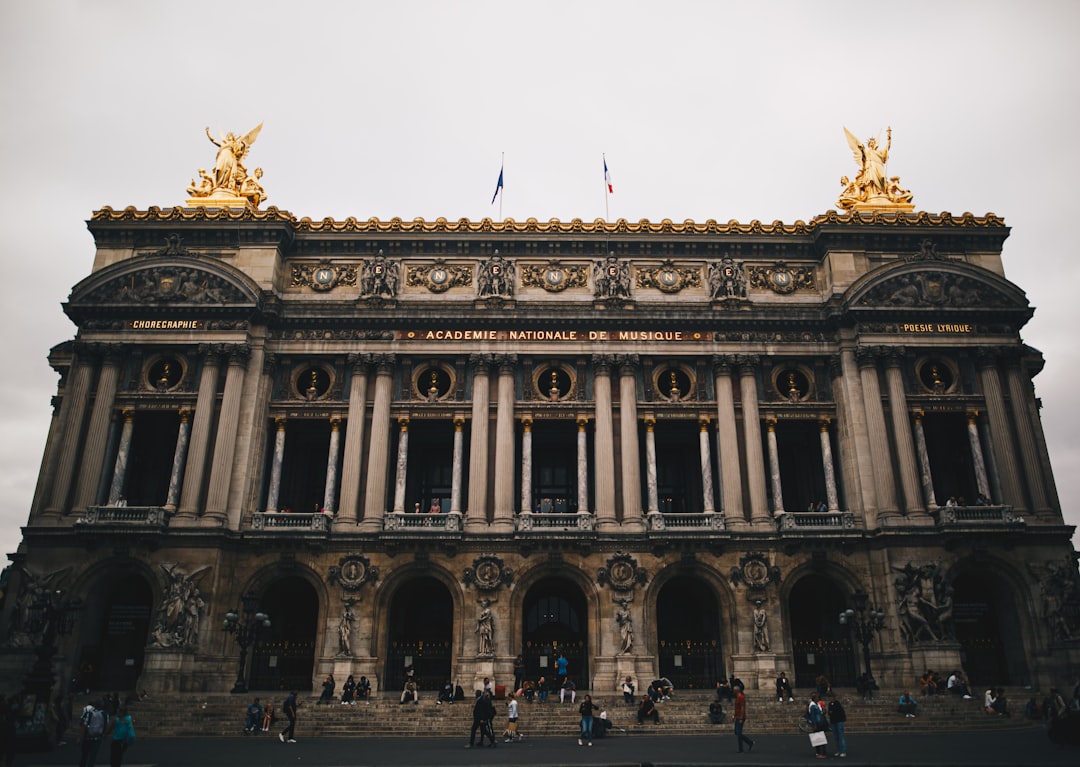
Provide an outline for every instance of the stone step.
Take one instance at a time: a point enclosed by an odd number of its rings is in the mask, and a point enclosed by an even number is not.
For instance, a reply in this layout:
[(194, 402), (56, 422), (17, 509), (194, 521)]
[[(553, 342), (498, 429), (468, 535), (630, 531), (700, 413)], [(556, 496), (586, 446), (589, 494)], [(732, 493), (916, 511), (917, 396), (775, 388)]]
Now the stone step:
[[(301, 699), (298, 725), (307, 736), (338, 737), (456, 737), (468, 732), (472, 721), (472, 701), (437, 706), (432, 697), (415, 704), (400, 705), (396, 698), (374, 698), (369, 705), (318, 704), (315, 697)], [(1029, 726), (1019, 716), (1008, 718), (985, 715), (979, 701), (940, 696), (920, 701), (919, 717), (911, 719), (896, 712), (896, 696), (883, 694), (872, 702), (841, 695), (848, 715), (848, 728), (864, 732), (945, 731), (1000, 729)], [(176, 695), (152, 697), (132, 705), (131, 711), (139, 732), (151, 736), (236, 736), (242, 732), (246, 708), (254, 695)], [(686, 692), (658, 705), (664, 734), (707, 734), (725, 729), (728, 725), (710, 725), (705, 714), (712, 695), (706, 692)], [(520, 703), (521, 730), (533, 737), (572, 737), (580, 723), (575, 703)], [(757, 692), (748, 696), (748, 731), (784, 733), (796, 731), (805, 709), (803, 702), (781, 702)], [(613, 725), (629, 733), (652, 733), (657, 726), (652, 723), (637, 724), (635, 707), (624, 704), (619, 694), (598, 699)], [(260, 700), (273, 702), (278, 711), (285, 693), (258, 693)], [(498, 733), (505, 724), (505, 705), (496, 700), (497, 715), (495, 723)], [(75, 725), (83, 705), (94, 696), (82, 696), (75, 702)], [(272, 736), (285, 725), (281, 716), (267, 735)], [(731, 704), (725, 702), (725, 710), (730, 718)]]

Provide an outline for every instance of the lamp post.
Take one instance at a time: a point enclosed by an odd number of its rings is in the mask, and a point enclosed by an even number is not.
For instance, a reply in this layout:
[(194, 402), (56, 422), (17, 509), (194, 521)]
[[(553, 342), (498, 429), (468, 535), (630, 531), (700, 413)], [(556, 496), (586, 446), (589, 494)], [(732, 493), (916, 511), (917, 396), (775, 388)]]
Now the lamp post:
[(840, 612), (839, 617), (840, 626), (851, 626), (859, 643), (862, 645), (864, 662), (869, 689), (873, 690), (875, 686), (874, 678), (871, 670), (870, 645), (873, 640), (874, 635), (884, 627), (884, 612), (876, 607), (868, 607), (868, 595), (861, 590), (857, 590), (854, 595), (855, 609), (849, 608)]
[(243, 616), (235, 608), (226, 614), (224, 620), (224, 629), (227, 633), (234, 634), (236, 642), (240, 650), (237, 678), (231, 693), (247, 693), (245, 665), (248, 647), (257, 640), (264, 631), (270, 629), (271, 621), (267, 614), (257, 611), (257, 598), (250, 592), (242, 597), (242, 604)]
[(21, 722), (17, 737), (21, 742), (23, 748), (31, 747), (37, 749), (51, 747), (51, 740), (45, 722), (44, 716), (48, 709), (55, 680), (53, 669), (53, 659), (57, 652), (57, 640), (72, 632), (78, 614), (84, 605), (80, 599), (73, 599), (60, 589), (50, 590), (42, 589), (32, 598), (27, 628), (40, 638), (34, 649), (36, 660), (23, 682), (23, 695), (30, 694), (34, 697), (32, 719)]

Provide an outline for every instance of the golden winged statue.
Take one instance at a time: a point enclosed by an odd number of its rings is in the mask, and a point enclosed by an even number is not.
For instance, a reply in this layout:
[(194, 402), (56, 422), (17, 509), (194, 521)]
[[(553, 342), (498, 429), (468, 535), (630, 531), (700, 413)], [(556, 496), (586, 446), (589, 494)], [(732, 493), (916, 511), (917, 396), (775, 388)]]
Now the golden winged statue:
[(914, 209), (912, 192), (901, 188), (899, 176), (888, 177), (887, 165), (891, 143), (891, 127), (886, 129), (886, 138), (883, 146), (878, 137), (872, 137), (864, 144), (845, 127), (845, 136), (859, 170), (853, 181), (846, 176), (841, 177), (842, 191), (836, 206), (846, 210), (894, 209), (908, 211)]
[(200, 167), (198, 183), (193, 178), (187, 190), (191, 198), (188, 202), (193, 205), (218, 205), (226, 207), (233, 205), (250, 205), (257, 207), (266, 196), (259, 180), (263, 174), (261, 168), (256, 168), (254, 174), (249, 174), (244, 165), (248, 153), (263, 127), (262, 123), (240, 136), (229, 131), (215, 139), (207, 126), (206, 136), (218, 149), (213, 169), (210, 173)]

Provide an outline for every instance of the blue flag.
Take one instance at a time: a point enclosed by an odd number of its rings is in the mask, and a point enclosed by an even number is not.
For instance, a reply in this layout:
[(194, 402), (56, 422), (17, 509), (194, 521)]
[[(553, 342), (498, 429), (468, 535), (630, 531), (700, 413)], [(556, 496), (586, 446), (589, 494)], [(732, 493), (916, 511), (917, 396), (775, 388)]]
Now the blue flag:
[(492, 199), (491, 204), (493, 204), (499, 193), (504, 187), (503, 168), (501, 167), (495, 191)]

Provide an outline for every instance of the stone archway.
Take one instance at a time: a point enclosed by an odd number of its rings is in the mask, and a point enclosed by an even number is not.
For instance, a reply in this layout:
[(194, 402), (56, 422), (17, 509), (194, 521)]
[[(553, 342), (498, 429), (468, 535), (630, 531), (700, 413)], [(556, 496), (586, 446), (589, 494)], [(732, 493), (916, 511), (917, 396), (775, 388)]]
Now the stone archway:
[[(293, 575), (270, 582), (259, 597), (259, 609), (269, 615), (271, 622), (270, 637), (252, 646), (249, 688), (255, 690), (288, 690), (309, 691), (313, 689), (313, 676), (316, 638), (318, 633), (319, 598), (314, 587), (301, 576)], [(235, 648), (235, 643), (230, 643), (229, 647)]]
[(453, 600), (445, 584), (433, 577), (427, 576), (410, 580), (397, 588), (389, 603), (386, 661), (381, 687), (392, 694), (402, 689), (410, 668), (421, 692), (439, 690), (444, 683), (452, 678), (452, 642), (454, 619)]
[(690, 576), (677, 576), (664, 584), (657, 595), (656, 606), (658, 659), (660, 676), (668, 677), (677, 688), (713, 689), (717, 681), (726, 676), (721, 630), (720, 609), (717, 595), (706, 582)]
[(818, 573), (811, 573), (802, 577), (793, 585), (787, 599), (788, 625), (790, 626), (795, 675), (794, 685), (798, 688), (812, 688), (818, 675), (824, 674), (834, 686), (854, 686), (856, 675), (855, 653), (849, 630), (839, 624), (839, 613), (847, 607), (846, 593), (831, 579)]
[(145, 651), (152, 617), (153, 593), (150, 584), (140, 573), (124, 568), (103, 574), (94, 587), (88, 590), (81, 619), (80, 635), (82, 642), (79, 664), (80, 683), (90, 688), (128, 691), (137, 688), (137, 681), (142, 671)]
[(956, 638), (960, 645), (962, 663), (969, 682), (978, 690), (996, 684), (1027, 684), (1030, 678), (1024, 641), (1021, 632), (1023, 623), (1018, 609), (1014, 590), (1000, 574), (989, 568), (980, 568), (959, 573), (952, 582), (953, 594), (953, 621)]
[(568, 676), (575, 681), (579, 689), (586, 689), (590, 686), (588, 621), (587, 602), (579, 586), (569, 579), (550, 575), (538, 581), (526, 593), (523, 603), (522, 640), (527, 679), (535, 680), (545, 676), (550, 688), (554, 689), (556, 674), (556, 660), (561, 652), (568, 659)]

